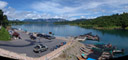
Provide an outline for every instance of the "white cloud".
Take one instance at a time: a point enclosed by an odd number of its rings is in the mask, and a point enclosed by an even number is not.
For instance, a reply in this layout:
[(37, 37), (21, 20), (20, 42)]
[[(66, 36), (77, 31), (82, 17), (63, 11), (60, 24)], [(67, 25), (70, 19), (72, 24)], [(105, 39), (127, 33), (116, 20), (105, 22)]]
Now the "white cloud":
[[(35, 10), (37, 12), (31, 11), (17, 11), (16, 9), (9, 7), (7, 7), (9, 8), (5, 10), (5, 14), (11, 19), (24, 19), (33, 18), (33, 19), (40, 18), (46, 18), (44, 19), (51, 18), (57, 18), (72, 19), (70, 20), (76, 19), (76, 15), (78, 19), (79, 18), (94, 18), (97, 16), (93, 17), (90, 15), (94, 15), (101, 16), (104, 13), (121, 13), (123, 11), (125, 12), (127, 10), (128, 6), (126, 6), (125, 4), (128, 4), (128, 0), (101, 0), (103, 1), (99, 0), (74, 0), (76, 1), (72, 0), (61, 0), (63, 1), (57, 0), (50, 0), (48, 1), (37, 1), (33, 3), (30, 3), (30, 7), (27, 8), (30, 9), (28, 8), (32, 9), (31, 8)], [(7, 6), (8, 3), (3, 1), (0, 1), (0, 8), (2, 8), (2, 9)], [(125, 7), (125, 11), (123, 8), (122, 10), (122, 6), (124, 9)], [(111, 9), (109, 8), (113, 8), (113, 10)], [(125, 5), (125, 6), (123, 7), (123, 5)], [(97, 15), (100, 14), (101, 14), (101, 15)], [(40, 13), (41, 12), (43, 13)], [(87, 17), (84, 17), (85, 16)], [(88, 17), (89, 16), (91, 17)]]
[(4, 1), (0, 1), (0, 9), (6, 8), (5, 7), (9, 4), (8, 3)]
[(22, 19), (20, 20), (27, 19), (37, 19), (41, 18), (45, 19), (52, 18), (66, 18), (68, 16), (62, 15), (59, 16), (55, 15), (57, 16), (53, 16), (51, 15), (46, 13), (42, 13), (42, 14), (35, 11), (18, 11), (15, 9), (11, 7), (7, 7), (9, 8), (4, 10), (5, 13), (3, 14), (7, 15), (10, 20), (17, 19)]
[(78, 19), (74, 17), (72, 17), (68, 19), (70, 20), (68, 21), (72, 21)]
[(103, 3), (109, 5), (113, 7), (118, 7), (124, 4), (128, 4), (128, 0), (107, 0)]
[(62, 14), (70, 12), (73, 12), (79, 8), (76, 8), (63, 6), (61, 4), (53, 2), (35, 2), (37, 3), (33, 3), (31, 7), (36, 10), (38, 11), (49, 12), (58, 14)]
[(81, 16), (80, 18), (87, 18), (85, 16)]
[(86, 17), (86, 19), (93, 19), (97, 17), (98, 16), (88, 16), (90, 17)]
[[(33, 3), (31, 7), (36, 10), (39, 11), (47, 12), (51, 12), (57, 14), (62, 14), (71, 13), (75, 13), (82, 10), (87, 9), (95, 8), (101, 5), (102, 4), (98, 2), (94, 2), (84, 3), (83, 2), (78, 6), (74, 6), (76, 7), (62, 5), (58, 3), (54, 2), (46, 1), (48, 2), (37, 2)], [(75, 5), (74, 3), (73, 5)], [(66, 2), (65, 1), (65, 3), (66, 3)]]
[(7, 7), (9, 8), (4, 10), (5, 13), (4, 14), (8, 16), (9, 19), (22, 19), (35, 18), (40, 18), (40, 16), (34, 12), (30, 11), (18, 11), (11, 7)]
[[(87, 3), (83, 3), (79, 6), (74, 6), (76, 7), (62, 5), (58, 3), (54, 2), (46, 1), (48, 2), (37, 2), (33, 3), (31, 7), (36, 10), (39, 11), (46, 12), (47, 13), (51, 13), (55, 15), (57, 14), (58, 15), (67, 15), (69, 19), (69, 17), (84, 15), (90, 15), (90, 13), (84, 13), (80, 11), (85, 11), (87, 9), (95, 8), (99, 6), (100, 5), (102, 4), (98, 2), (93, 2), (89, 3), (85, 4)], [(73, 17), (72, 19), (74, 19)]]
[[(118, 8), (122, 5), (124, 4), (128, 4), (128, 1), (126, 0), (108, 0), (96, 1), (98, 0), (90, 1), (81, 0), (79, 1), (72, 1), (79, 4), (70, 4), (69, 6), (62, 4), (59, 3), (60, 1), (58, 3), (58, 0), (53, 0), (51, 1), (44, 1), (46, 2), (42, 1), (33, 3), (31, 7), (32, 8), (38, 11), (40, 11), (54, 14), (55, 16), (56, 14), (63, 15), (68, 15), (70, 17), (76, 16), (87, 15), (96, 14), (100, 12), (102, 12), (107, 13), (105, 9), (104, 10), (100, 8), (102, 8), (102, 6), (112, 7), (115, 8), (119, 7)], [(91, 11), (88, 9), (94, 9), (92, 10), (96, 9), (97, 9), (97, 10), (90, 12), (87, 11)], [(61, 2), (65, 3), (69, 3), (70, 2), (66, 2), (62, 1)], [(79, 5), (74, 7), (72, 5)], [(88, 12), (89, 13), (84, 13), (87, 12)]]

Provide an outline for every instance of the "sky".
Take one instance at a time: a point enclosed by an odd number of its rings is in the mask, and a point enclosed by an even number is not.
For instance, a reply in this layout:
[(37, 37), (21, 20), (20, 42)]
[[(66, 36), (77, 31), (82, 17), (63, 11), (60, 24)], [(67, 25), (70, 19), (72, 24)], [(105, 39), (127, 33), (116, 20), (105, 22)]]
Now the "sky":
[(1, 9), (5, 12), (3, 13), (9, 17), (7, 18), (11, 20), (16, 19), (22, 20), (25, 19), (37, 19), (41, 18), (45, 19), (52, 18), (60, 18), (69, 20), (82, 19), (80, 18), (90, 19), (95, 18), (101, 16), (110, 15), (118, 13), (120, 14), (124, 12), (128, 12), (128, 0), (0, 0), (0, 9)]

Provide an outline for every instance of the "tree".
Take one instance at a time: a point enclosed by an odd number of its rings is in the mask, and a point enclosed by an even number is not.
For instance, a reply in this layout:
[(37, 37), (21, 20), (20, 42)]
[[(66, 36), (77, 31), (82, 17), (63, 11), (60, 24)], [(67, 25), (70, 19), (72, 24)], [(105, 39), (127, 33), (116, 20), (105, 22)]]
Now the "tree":
[(0, 11), (0, 25), (2, 25), (3, 15), (3, 11), (1, 9)]
[[(106, 27), (115, 28), (119, 28), (126, 29), (124, 28), (128, 27), (128, 13), (123, 12), (125, 13), (121, 14), (114, 14), (110, 16), (101, 16), (94, 19), (90, 19), (86, 20), (88, 19), (84, 20), (83, 19), (79, 20), (81, 19), (68, 22), (65, 22), (65, 24), (69, 24), (78, 25), (87, 26), (91, 26), (96, 27), (94, 26), (99, 27)], [(60, 22), (59, 22), (60, 24), (62, 23)]]
[(123, 29), (125, 29), (128, 25), (128, 13), (123, 13), (120, 17), (120, 24)]
[(2, 10), (0, 10), (0, 25), (3, 25), (1, 26), (6, 27), (9, 23), (9, 22), (6, 15), (4, 15)]
[(3, 18), (3, 23), (4, 21), (3, 25), (4, 27), (8, 26), (9, 22), (6, 15), (4, 15)]

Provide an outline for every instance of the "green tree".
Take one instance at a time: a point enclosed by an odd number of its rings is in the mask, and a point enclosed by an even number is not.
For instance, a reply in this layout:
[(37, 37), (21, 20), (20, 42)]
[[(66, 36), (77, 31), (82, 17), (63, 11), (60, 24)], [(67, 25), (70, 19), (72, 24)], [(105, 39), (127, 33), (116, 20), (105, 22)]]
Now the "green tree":
[(0, 11), (0, 25), (2, 25), (3, 15), (3, 11), (1, 9)]
[(4, 27), (8, 26), (9, 22), (6, 15), (4, 15), (2, 10), (0, 10), (0, 25), (2, 25)]

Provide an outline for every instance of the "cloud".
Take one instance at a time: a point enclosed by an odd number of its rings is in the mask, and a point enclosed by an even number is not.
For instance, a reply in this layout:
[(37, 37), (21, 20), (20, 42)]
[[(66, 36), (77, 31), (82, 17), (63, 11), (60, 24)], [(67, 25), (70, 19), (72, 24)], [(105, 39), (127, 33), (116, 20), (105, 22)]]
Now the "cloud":
[(87, 18), (85, 16), (81, 16), (80, 18)]
[(4, 1), (0, 1), (0, 9), (6, 8), (5, 7), (9, 4), (8, 3)]
[(8, 16), (9, 19), (23, 19), (34, 18), (38, 18), (41, 17), (34, 12), (30, 11), (18, 11), (15, 9), (11, 7), (9, 7), (3, 11), (6, 12), (4, 14)]
[(128, 0), (108, 0), (103, 3), (109, 5), (112, 7), (119, 7), (124, 4), (128, 4)]
[(62, 1), (58, 0), (51, 0), (49, 1), (44, 1), (34, 2), (31, 6), (31, 8), (37, 11), (39, 11), (49, 13), (55, 15), (68, 15), (70, 17), (78, 16), (89, 15), (97, 14), (101, 13), (101, 16), (104, 12), (104, 14), (106, 13), (110, 13), (112, 10), (113, 9), (121, 10), (119, 9), (123, 6), (121, 5), (128, 4), (128, 1), (126, 0), (121, 0), (123, 1), (117, 0), (101, 0), (103, 1), (95, 0), (91, 0), (93, 1), (87, 0), (75, 0), (77, 1), (71, 0), (60, 0)]
[(7, 15), (10, 20), (11, 20), (15, 19), (13, 20), (18, 19), (22, 19), (20, 20), (27, 19), (37, 19), (44, 18), (42, 19), (55, 18), (63, 18), (63, 19), (67, 17), (68, 16), (62, 15), (56, 16), (58, 15), (53, 16), (49, 14), (45, 13), (42, 13), (42, 14), (35, 11), (18, 11), (15, 9), (11, 7), (8, 7), (8, 8), (4, 10), (4, 14)]
[[(65, 5), (67, 2), (60, 1), (62, 2), (59, 1), (60, 2), (56, 1), (44, 1), (46, 2), (43, 1), (41, 2), (36, 2), (31, 5), (31, 8), (37, 11), (45, 12), (48, 13), (52, 13), (54, 15), (67, 15), (69, 19), (69, 17), (71, 17), (85, 15), (90, 15), (90, 13), (84, 11), (87, 11), (87, 9), (92, 9), (98, 7), (100, 5), (102, 4), (98, 2), (83, 3), (83, 2), (76, 1), (72, 1), (79, 4), (75, 5), (77, 4), (73, 4), (66, 6), (68, 5)], [(63, 2), (63, 4), (61, 4), (59, 3)], [(72, 19), (74, 19), (73, 17)]]
[[(30, 6), (27, 6), (27, 9), (25, 10), (30, 9), (30, 11), (26, 11), (22, 10), (20, 11), (16, 9), (18, 8), (12, 8), (12, 6), (5, 9), (5, 14), (11, 19), (24, 19), (33, 18), (31, 19), (43, 18), (47, 19), (48, 18), (57, 18), (72, 19), (70, 20), (75, 19), (83, 17), (88, 18), (94, 18), (102, 15), (103, 13), (104, 15), (116, 13), (126, 12), (128, 8), (128, 0), (38, 0), (31, 3), (30, 1)], [(2, 8), (2, 9), (7, 6), (8, 3), (7, 2), (1, 3), (1, 0), (0, 3), (0, 8)], [(25, 8), (23, 7), (25, 6), (21, 7), (19, 8)]]
[(64, 6), (61, 5), (61, 4), (53, 2), (37, 2), (33, 4), (32, 3), (32, 8), (38, 11), (41, 11), (49, 13), (50, 12), (51, 13), (58, 14), (62, 14), (70, 12), (73, 12), (79, 8), (68, 7)]
[[(102, 3), (96, 2), (92, 2), (86, 3), (88, 2), (82, 3), (84, 2), (79, 2), (79, 6), (78, 4), (72, 4), (68, 6), (63, 4), (58, 3), (54, 1), (55, 2), (51, 1), (45, 1), (47, 2), (41, 1), (43, 2), (36, 2), (31, 5), (31, 8), (38, 11), (49, 12), (57, 14), (64, 14), (69, 13), (73, 13), (83, 10), (88, 9), (95, 8), (101, 5)], [(65, 4), (67, 3), (66, 1)], [(63, 1), (62, 0), (62, 2), (63, 2)], [(75, 0), (75, 2), (76, 2), (76, 1)], [(77, 7), (77, 5), (78, 5), (78, 6)]]

